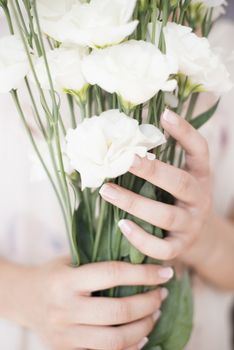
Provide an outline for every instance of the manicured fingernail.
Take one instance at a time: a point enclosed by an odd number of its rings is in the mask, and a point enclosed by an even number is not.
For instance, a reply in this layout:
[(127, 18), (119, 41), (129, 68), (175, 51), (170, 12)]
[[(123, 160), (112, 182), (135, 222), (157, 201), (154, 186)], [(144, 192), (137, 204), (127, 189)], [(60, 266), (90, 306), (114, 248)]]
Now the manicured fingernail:
[(134, 161), (131, 167), (132, 168), (139, 168), (140, 167), (142, 163), (142, 159), (138, 156), (135, 156)]
[(159, 272), (158, 273), (160, 277), (167, 279), (169, 279), (173, 277), (174, 273), (173, 269), (169, 267), (165, 267), (167, 268), (160, 268)]
[(169, 123), (174, 125), (178, 124), (178, 119), (176, 115), (168, 109), (165, 109), (165, 110), (162, 117), (163, 117), (164, 121), (165, 120)]
[(124, 235), (128, 236), (132, 233), (132, 229), (131, 225), (128, 220), (120, 220), (118, 224), (119, 227), (121, 231)]
[(161, 311), (159, 310), (157, 311), (153, 314), (153, 321), (156, 322), (157, 322), (161, 315)]
[(111, 186), (112, 185), (104, 184), (101, 188), (99, 192), (102, 197), (107, 199), (114, 200), (118, 197), (118, 190)]
[(166, 288), (162, 288), (161, 291), (161, 297), (162, 301), (163, 301), (168, 297), (169, 293), (167, 289)]
[(137, 348), (140, 350), (141, 349), (148, 343), (149, 339), (146, 337), (144, 338), (143, 338), (141, 342), (138, 344)]

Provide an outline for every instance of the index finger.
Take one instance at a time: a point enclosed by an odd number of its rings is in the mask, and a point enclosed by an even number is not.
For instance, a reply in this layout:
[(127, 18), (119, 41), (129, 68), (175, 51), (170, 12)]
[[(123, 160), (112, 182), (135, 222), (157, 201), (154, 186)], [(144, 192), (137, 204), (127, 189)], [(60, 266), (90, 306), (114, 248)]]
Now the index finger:
[[(144, 265), (135, 265), (123, 262), (111, 261), (113, 262), (101, 262), (84, 265), (71, 271), (71, 278), (76, 291), (84, 293), (88, 293), (107, 289), (119, 286), (138, 286), (145, 285), (152, 286), (164, 283), (172, 277), (173, 271), (171, 271), (171, 277), (168, 272), (168, 268), (150, 264)], [(165, 269), (167, 270), (167, 274), (165, 274)]]
[(161, 123), (163, 127), (184, 149), (186, 153), (186, 164), (189, 170), (196, 176), (201, 177), (207, 177), (210, 171), (209, 166), (209, 154), (207, 142), (203, 136), (187, 122), (184, 118), (180, 117), (175, 113), (167, 109), (166, 109), (161, 118)]

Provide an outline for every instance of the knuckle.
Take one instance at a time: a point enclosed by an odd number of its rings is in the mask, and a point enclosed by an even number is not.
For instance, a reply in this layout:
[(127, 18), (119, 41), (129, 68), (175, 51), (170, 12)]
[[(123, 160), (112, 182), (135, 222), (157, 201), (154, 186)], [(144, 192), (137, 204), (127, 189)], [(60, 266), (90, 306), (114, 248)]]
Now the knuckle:
[(178, 180), (178, 182), (177, 189), (178, 193), (185, 193), (189, 190), (190, 186), (191, 180), (190, 176), (184, 171), (183, 171), (180, 176)]
[(118, 300), (115, 307), (114, 308), (113, 313), (113, 317), (116, 322), (124, 322), (126, 323), (131, 321), (132, 319), (132, 315), (130, 306), (127, 302), (122, 300)]
[(125, 342), (122, 334), (118, 332), (116, 331), (118, 330), (112, 330), (106, 340), (106, 350), (112, 349), (113, 350), (123, 350), (125, 347)]
[(112, 280), (118, 280), (120, 275), (121, 275), (121, 269), (122, 271), (121, 264), (118, 262), (116, 261), (112, 261), (107, 264), (106, 269), (107, 274), (111, 279)]
[(169, 230), (173, 229), (175, 223), (176, 217), (175, 209), (174, 211), (171, 207), (170, 209), (168, 209), (165, 215), (165, 224), (168, 230), (169, 228)]
[(133, 195), (129, 193), (128, 196), (125, 197), (125, 209), (126, 207), (129, 212), (130, 212), (134, 211), (136, 203), (136, 201), (134, 199)]
[(156, 170), (156, 161), (154, 160), (149, 161), (147, 163), (146, 174), (148, 178), (153, 178), (155, 176)]

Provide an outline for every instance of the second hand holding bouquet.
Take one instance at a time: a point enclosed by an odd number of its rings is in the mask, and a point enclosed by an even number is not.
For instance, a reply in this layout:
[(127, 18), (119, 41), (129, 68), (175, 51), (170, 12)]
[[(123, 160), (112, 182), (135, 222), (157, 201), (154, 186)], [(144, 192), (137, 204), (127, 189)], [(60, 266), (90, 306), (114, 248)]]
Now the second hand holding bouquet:
[[(149, 233), (160, 238), (166, 237), (168, 233), (113, 206), (102, 199), (98, 191), (105, 181), (110, 181), (152, 200), (170, 204), (174, 204), (174, 198), (166, 192), (129, 173), (136, 155), (142, 158), (157, 159), (182, 166), (183, 152), (176, 158), (176, 141), (171, 138), (166, 142), (160, 123), (160, 117), (166, 107), (178, 113), (185, 112), (185, 117), (196, 129), (204, 124), (215, 112), (218, 102), (200, 116), (193, 117), (199, 93), (206, 91), (221, 95), (229, 91), (232, 86), (227, 70), (221, 60), (211, 49), (207, 36), (211, 29), (215, 12), (223, 8), (226, 1), (170, 0), (165, 1), (153, 0), (93, 0), (89, 1), (71, 0), (38, 0), (0, 1), (9, 25), (10, 35), (0, 39), (0, 93), (10, 92), (34, 148), (55, 191), (64, 217), (71, 250), (72, 262), (74, 266), (100, 261), (115, 260), (130, 262), (134, 264), (161, 263), (143, 255), (122, 236), (119, 225), (122, 219), (130, 219)], [(163, 305), (162, 316), (144, 349), (155, 350), (182, 350), (188, 341), (192, 327), (192, 298), (187, 273), (181, 278), (175, 278), (168, 284), (169, 298)], [(25, 113), (18, 92), (22, 89), (26, 89), (35, 118), (35, 124), (47, 149), (48, 156), (44, 156), (29, 126), (32, 122)], [(95, 293), (100, 296), (122, 297), (146, 291), (150, 288), (128, 286)], [(66, 96), (71, 118), (69, 124), (61, 108), (65, 101)], [(197, 36), (198, 32), (204, 37)]]

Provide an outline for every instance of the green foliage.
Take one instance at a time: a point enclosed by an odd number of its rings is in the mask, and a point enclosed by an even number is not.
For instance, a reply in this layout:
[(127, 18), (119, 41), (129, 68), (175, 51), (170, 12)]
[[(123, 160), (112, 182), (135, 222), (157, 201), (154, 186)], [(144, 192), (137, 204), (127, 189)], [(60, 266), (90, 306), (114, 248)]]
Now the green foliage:
[(73, 233), (75, 230), (76, 234), (76, 239), (79, 249), (81, 264), (86, 264), (90, 262), (91, 261), (92, 253), (92, 248), (93, 244), (89, 230), (88, 221), (84, 203), (83, 200), (80, 204), (78, 209), (74, 212), (73, 221)]
[(169, 297), (164, 303), (162, 309), (162, 315), (153, 332), (151, 333), (148, 344), (143, 348), (146, 350), (156, 350), (155, 343), (159, 346), (158, 350), (183, 350), (190, 336), (192, 329), (193, 307), (193, 303), (191, 290), (189, 277), (186, 272), (181, 280), (173, 279), (167, 286), (169, 293)]
[(169, 291), (169, 295), (167, 299), (163, 304), (162, 309), (162, 314), (159, 321), (150, 336), (149, 341), (145, 348), (147, 350), (151, 350), (152, 346), (159, 345), (166, 341), (170, 335), (172, 331), (175, 319), (178, 311), (179, 293), (179, 283), (174, 277), (166, 286)]
[(163, 344), (163, 350), (183, 350), (188, 341), (190, 337), (192, 329), (193, 324), (192, 320), (193, 314), (193, 300), (190, 285), (190, 281), (187, 272), (180, 283), (179, 290), (179, 298), (177, 314), (174, 320), (174, 324), (173, 329), (166, 341)]
[(216, 111), (218, 107), (220, 100), (218, 100), (209, 110), (203, 113), (196, 117), (192, 120), (191, 119), (190, 123), (195, 129), (199, 129), (201, 127), (206, 123), (209, 121)]

